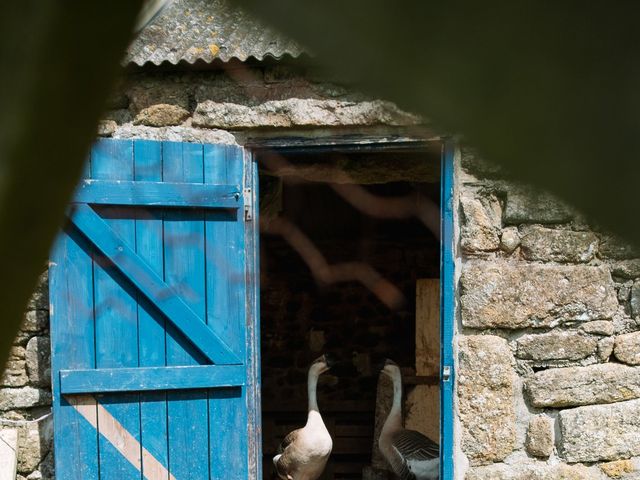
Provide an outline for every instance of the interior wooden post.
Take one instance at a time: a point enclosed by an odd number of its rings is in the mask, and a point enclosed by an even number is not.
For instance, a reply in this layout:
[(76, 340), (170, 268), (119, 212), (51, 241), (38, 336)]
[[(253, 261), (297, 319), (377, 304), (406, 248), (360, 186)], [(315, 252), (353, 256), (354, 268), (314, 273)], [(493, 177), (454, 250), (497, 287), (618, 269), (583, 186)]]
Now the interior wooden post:
[[(438, 376), (440, 361), (440, 317), (439, 313), (440, 279), (421, 279), (417, 281), (416, 294), (416, 376)], [(419, 431), (439, 443), (439, 422), (440, 414), (439, 385), (416, 385), (412, 391), (408, 391), (405, 402), (405, 428)]]

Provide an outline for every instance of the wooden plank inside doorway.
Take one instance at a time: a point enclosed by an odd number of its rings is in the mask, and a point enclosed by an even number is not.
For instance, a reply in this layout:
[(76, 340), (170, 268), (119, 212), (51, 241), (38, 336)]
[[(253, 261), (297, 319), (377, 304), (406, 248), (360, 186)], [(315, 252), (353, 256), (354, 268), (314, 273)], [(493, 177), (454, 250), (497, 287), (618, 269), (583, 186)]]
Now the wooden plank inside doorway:
[[(421, 279), (417, 281), (416, 294), (416, 376), (433, 376), (438, 377), (440, 361), (440, 315), (439, 311), (440, 289), (440, 279)], [(408, 393), (405, 403), (406, 410), (405, 421), (405, 427), (419, 431), (439, 443), (440, 394), (439, 385), (416, 385), (414, 389)]]

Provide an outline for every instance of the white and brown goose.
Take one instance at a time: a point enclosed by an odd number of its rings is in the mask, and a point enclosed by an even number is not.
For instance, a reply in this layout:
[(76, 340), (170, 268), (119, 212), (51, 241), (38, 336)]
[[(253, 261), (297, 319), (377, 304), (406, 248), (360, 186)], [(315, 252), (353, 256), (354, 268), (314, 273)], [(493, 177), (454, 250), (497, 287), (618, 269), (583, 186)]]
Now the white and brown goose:
[(308, 391), (308, 416), (305, 426), (290, 433), (284, 438), (278, 449), (278, 453), (273, 459), (278, 477), (283, 480), (315, 480), (321, 476), (332, 449), (332, 440), (319, 411), (317, 401), (317, 385), (319, 376), (330, 368), (330, 361), (327, 355), (323, 355), (314, 361), (309, 368), (307, 385)]
[(403, 428), (402, 419), (402, 378), (399, 366), (388, 358), (380, 372), (391, 377), (393, 384), (393, 400), (391, 409), (381, 431), (378, 442), (380, 451), (391, 467), (394, 473), (402, 480), (430, 480), (439, 479), (439, 445), (421, 433), (416, 431)]

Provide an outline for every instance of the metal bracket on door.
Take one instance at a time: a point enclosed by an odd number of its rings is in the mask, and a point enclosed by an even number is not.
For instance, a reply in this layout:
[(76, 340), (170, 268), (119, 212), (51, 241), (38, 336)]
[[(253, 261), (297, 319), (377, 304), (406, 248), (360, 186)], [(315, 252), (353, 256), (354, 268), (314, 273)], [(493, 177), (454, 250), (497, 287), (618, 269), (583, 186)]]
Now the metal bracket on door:
[(245, 221), (253, 221), (253, 213), (252, 211), (253, 205), (252, 198), (253, 200), (252, 192), (251, 188), (246, 188), (243, 190), (244, 210), (244, 215)]

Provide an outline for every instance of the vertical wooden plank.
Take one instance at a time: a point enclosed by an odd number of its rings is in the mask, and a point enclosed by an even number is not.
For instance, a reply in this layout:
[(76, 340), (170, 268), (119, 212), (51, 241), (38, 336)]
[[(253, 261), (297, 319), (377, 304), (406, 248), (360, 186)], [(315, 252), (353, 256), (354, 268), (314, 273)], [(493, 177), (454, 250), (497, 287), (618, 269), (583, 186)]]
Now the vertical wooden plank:
[[(164, 215), (164, 239), (165, 281), (172, 286), (199, 316), (204, 319), (206, 311), (205, 280), (204, 217), (202, 211), (167, 210)], [(180, 479), (200, 480), (209, 478), (207, 390), (180, 391), (167, 393), (169, 468), (171, 474)], [(203, 183), (203, 145), (163, 142), (163, 177), (164, 181)], [(192, 365), (204, 362), (202, 356), (183, 338), (170, 325), (167, 329), (167, 364), (172, 365)]]
[(416, 375), (425, 376), (438, 375), (440, 362), (440, 279), (418, 279), (416, 288)]
[(243, 150), (244, 162), (244, 185), (252, 190), (248, 196), (251, 202), (250, 209), (252, 221), (244, 222), (245, 240), (246, 298), (245, 302), (246, 352), (247, 383), (246, 388), (247, 403), (248, 445), (247, 451), (248, 465), (248, 478), (254, 478), (262, 480), (262, 434), (261, 387), (260, 383), (261, 375), (260, 335), (259, 260), (259, 195), (258, 168), (257, 163), (250, 152)]
[(453, 358), (455, 283), (454, 220), (454, 165), (455, 143), (449, 138), (444, 145), (441, 166), (441, 265), (440, 271), (441, 285), (441, 386), (440, 457), (440, 479), (454, 478), (454, 468), (453, 449), (454, 445), (453, 392), (454, 379)]
[[(440, 279), (421, 279), (416, 282), (416, 374), (426, 376), (438, 376), (440, 361), (440, 317), (439, 313), (440, 291)], [(440, 394), (439, 385), (417, 385), (408, 395), (405, 403), (407, 407), (406, 411), (405, 426), (423, 433), (435, 441), (439, 440), (440, 418), (439, 398)]]
[[(157, 461), (168, 468), (167, 421), (167, 398), (165, 392), (140, 393), (141, 437), (141, 444)], [(166, 320), (150, 303), (144, 296), (139, 295), (138, 315), (139, 333), (139, 363), (141, 367), (166, 366)], [(160, 277), (164, 277), (163, 258), (163, 228), (162, 213), (160, 209), (148, 209), (138, 208), (136, 218), (136, 246), (138, 254)], [(162, 143), (155, 141), (138, 140), (134, 142), (134, 156), (135, 172), (134, 176), (136, 181), (162, 181)], [(148, 458), (143, 455), (142, 471), (144, 475), (153, 469), (153, 465), (144, 463)], [(163, 477), (168, 479), (168, 472)]]
[[(101, 368), (134, 367), (138, 366), (138, 349), (137, 294), (119, 271), (103, 259), (96, 265), (95, 274), (96, 367)], [(91, 173), (93, 179), (116, 180), (133, 180), (134, 174), (133, 151), (133, 143), (129, 141), (102, 140), (96, 143), (93, 149), (91, 159)], [(140, 438), (140, 411), (138, 394), (107, 394), (96, 398), (114, 418), (139, 442)], [(133, 468), (132, 463), (117, 451), (102, 434), (99, 439), (100, 478), (107, 480), (122, 478), (142, 478), (140, 472)], [(133, 248), (135, 248), (135, 221), (131, 209), (106, 207), (100, 209), (100, 213), (108, 224)], [(133, 463), (140, 463), (141, 451)], [(104, 427), (98, 421), (99, 430)]]
[[(245, 327), (246, 278), (245, 271), (245, 251), (243, 210), (210, 210), (205, 213), (206, 227), (207, 290), (208, 294), (207, 311), (207, 321), (211, 329), (218, 334), (239, 358), (244, 359), (246, 346)], [(205, 184), (243, 184), (243, 161), (242, 150), (236, 146), (216, 145), (204, 145)]]
[(75, 368), (80, 369), (95, 368), (94, 327), (93, 272), (92, 260), (87, 242), (78, 232), (70, 228), (66, 228), (61, 233), (52, 251), (49, 273), (51, 337), (52, 350), (54, 433), (55, 467), (59, 477), (68, 480), (99, 480), (98, 451), (98, 432), (75, 411), (65, 398), (60, 395), (60, 381), (58, 373), (61, 368)]
[[(206, 223), (206, 281), (208, 297), (207, 306), (207, 321), (211, 329), (218, 334), (246, 365), (246, 296), (245, 253), (243, 213), (241, 209), (234, 211), (210, 211), (205, 213)], [(232, 470), (237, 478), (248, 478), (248, 442), (246, 388), (209, 390), (210, 446), (210, 479), (226, 479)], [(204, 151), (204, 165), (205, 183), (222, 183), (243, 184), (243, 158), (241, 149), (234, 146), (206, 145)]]

